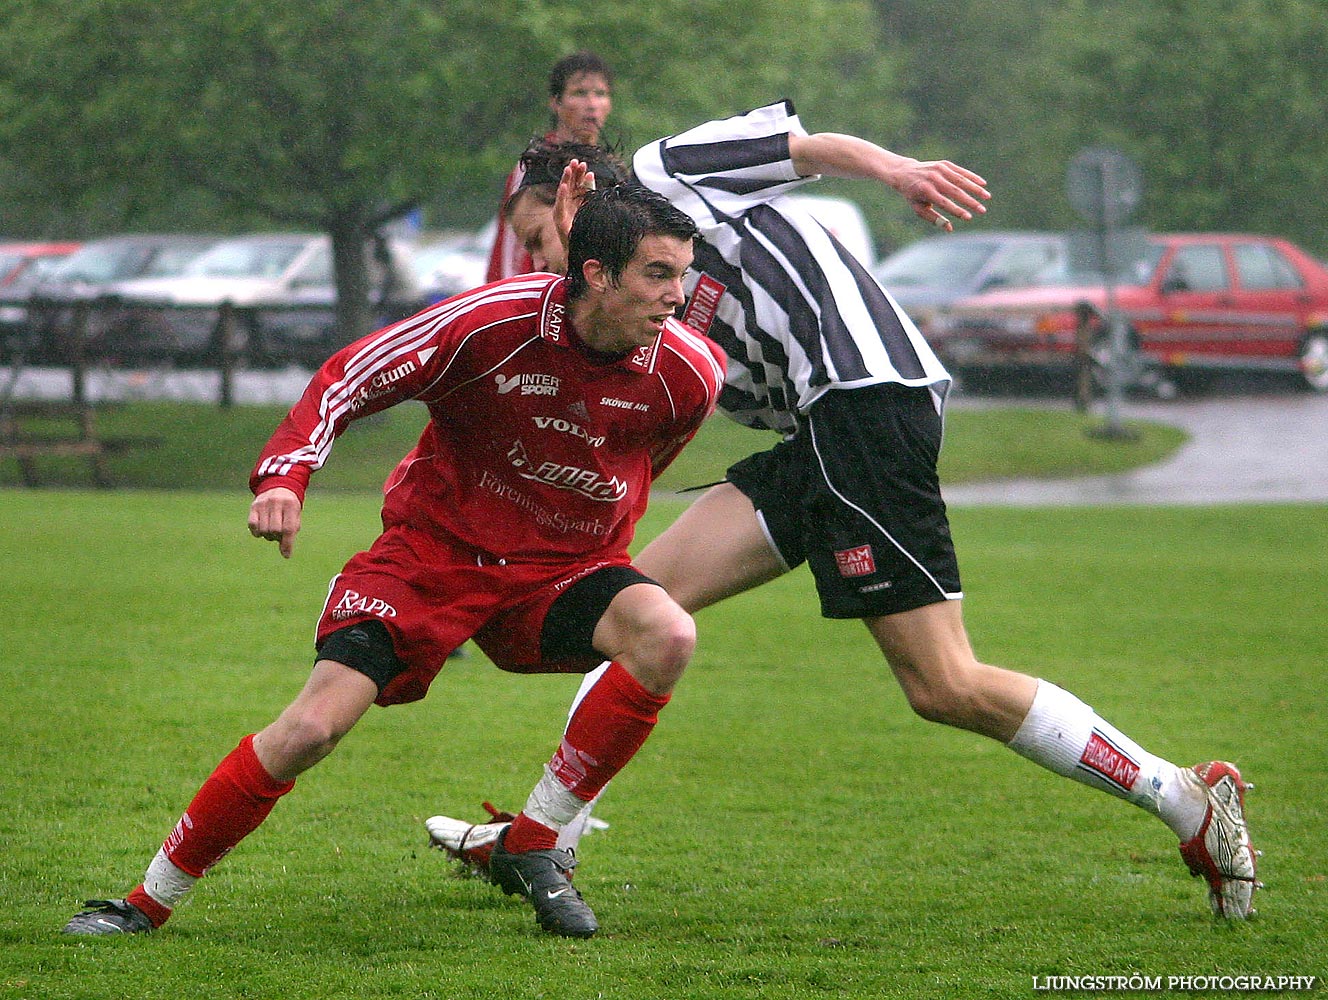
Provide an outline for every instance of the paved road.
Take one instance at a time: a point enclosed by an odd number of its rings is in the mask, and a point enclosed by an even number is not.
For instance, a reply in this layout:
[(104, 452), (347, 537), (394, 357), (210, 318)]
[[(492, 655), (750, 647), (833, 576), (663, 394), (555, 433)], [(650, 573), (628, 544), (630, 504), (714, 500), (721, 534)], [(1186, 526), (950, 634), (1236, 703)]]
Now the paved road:
[[(1314, 395), (1274, 382), (1229, 382), (1168, 401), (1126, 401), (1121, 410), (1122, 419), (1146, 419), (1181, 426), (1192, 438), (1171, 460), (1123, 474), (1056, 481), (1021, 480), (946, 488), (945, 497), (951, 505), (1003, 505), (1028, 506), (1115, 504), (1186, 504), (1303, 501), (1328, 503), (1328, 395)], [(167, 398), (216, 400), (220, 383), (215, 372), (92, 373), (87, 390), (93, 399)], [(234, 396), (240, 403), (288, 403), (299, 397), (309, 373), (293, 369), (281, 372), (239, 373)], [(71, 384), (67, 370), (27, 370), (15, 388), (17, 396), (31, 398), (68, 398)], [(951, 405), (958, 407), (1001, 405), (1064, 406), (1063, 397), (1038, 393), (1032, 395), (1004, 396), (958, 393)], [(0, 367), (0, 388), (8, 388), (9, 372)]]
[[(1122, 419), (1143, 419), (1180, 426), (1192, 437), (1170, 460), (1121, 474), (1052, 481), (1021, 480), (945, 488), (948, 504), (1036, 506), (1112, 504), (1195, 504), (1301, 501), (1328, 503), (1328, 396), (1295, 391), (1250, 391), (1245, 389), (1197, 398), (1142, 402), (1127, 400), (1120, 411)], [(955, 406), (991, 405), (991, 399), (957, 397)]]

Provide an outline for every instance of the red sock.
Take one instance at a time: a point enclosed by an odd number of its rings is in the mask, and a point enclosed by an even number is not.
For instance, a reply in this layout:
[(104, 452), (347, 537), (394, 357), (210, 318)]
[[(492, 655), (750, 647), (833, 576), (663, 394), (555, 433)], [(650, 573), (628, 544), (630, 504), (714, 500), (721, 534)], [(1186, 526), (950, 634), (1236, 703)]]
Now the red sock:
[(134, 890), (127, 895), (126, 901), (143, 911), (148, 917), (155, 929), (161, 927), (174, 911), (159, 903), (147, 893), (141, 882)]
[[(591, 801), (637, 752), (656, 725), (659, 710), (667, 704), (671, 697), (652, 695), (621, 665), (614, 662), (576, 708), (559, 747), (548, 765), (554, 777), (575, 797), (586, 802)], [(518, 815), (504, 835), (504, 848), (514, 853), (555, 848), (559, 831), (532, 818), (524, 811)]]
[(669, 695), (658, 696), (650, 693), (621, 665), (615, 662), (585, 696), (569, 721), (564, 737), (550, 764), (555, 775), (573, 794), (585, 801), (593, 799), (608, 782), (634, 756), (656, 725), (659, 711), (671, 700)]
[(523, 811), (515, 818), (503, 837), (503, 848), (511, 853), (519, 853), (536, 850), (550, 850), (556, 848), (559, 832), (531, 818)]
[(277, 782), (263, 767), (253, 750), (253, 736), (249, 735), (222, 761), (201, 787), (164, 845), (165, 854), (173, 864), (190, 875), (201, 877), (227, 853), (266, 818), (279, 798), (291, 790), (295, 782)]
[[(548, 765), (555, 776), (575, 797), (587, 802), (593, 799), (636, 753), (654, 728), (660, 711), (671, 697), (652, 695), (625, 668), (615, 662), (585, 696), (571, 718), (559, 748)], [(558, 831), (531, 818), (522, 811), (504, 836), (504, 847), (514, 852), (554, 848)]]

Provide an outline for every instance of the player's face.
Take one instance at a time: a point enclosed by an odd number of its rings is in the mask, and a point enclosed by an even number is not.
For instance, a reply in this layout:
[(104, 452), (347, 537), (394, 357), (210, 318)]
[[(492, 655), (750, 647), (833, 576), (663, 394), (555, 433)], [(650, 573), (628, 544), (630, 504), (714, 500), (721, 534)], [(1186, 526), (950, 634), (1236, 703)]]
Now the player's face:
[(606, 281), (600, 292), (594, 333), (585, 337), (595, 349), (611, 352), (623, 352), (653, 343), (661, 331), (665, 321), (684, 303), (683, 278), (693, 259), (692, 241), (661, 235), (646, 235), (616, 284)]
[(561, 95), (550, 98), (550, 107), (557, 121), (556, 133), (559, 142), (597, 143), (600, 133), (611, 110), (611, 92), (608, 82), (601, 74), (584, 72), (570, 77)]
[(567, 263), (567, 254), (555, 226), (553, 208), (544, 204), (532, 193), (526, 192), (509, 205), (508, 221), (519, 242), (530, 255), (536, 270), (565, 274)]

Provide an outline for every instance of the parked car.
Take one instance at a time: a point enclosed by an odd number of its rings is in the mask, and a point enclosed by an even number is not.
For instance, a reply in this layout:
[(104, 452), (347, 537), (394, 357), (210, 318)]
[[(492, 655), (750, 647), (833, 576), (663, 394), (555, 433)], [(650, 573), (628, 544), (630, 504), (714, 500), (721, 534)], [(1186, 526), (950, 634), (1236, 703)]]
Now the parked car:
[(11, 352), (8, 343), (14, 335), (21, 335), (27, 329), (28, 313), (26, 299), (34, 287), (67, 257), (79, 248), (80, 243), (73, 241), (52, 242), (22, 242), (0, 243), (0, 336), (6, 343), (6, 356)]
[(84, 320), (82, 350), (94, 355), (117, 322), (115, 311), (109, 304), (124, 282), (144, 277), (163, 277), (179, 273), (188, 263), (215, 243), (218, 237), (192, 234), (128, 234), (95, 239), (84, 243), (32, 286), (29, 297), (29, 316), (31, 361), (62, 361), (67, 355), (77, 305), (89, 307)]
[(63, 301), (89, 299), (117, 291), (119, 283), (133, 279), (172, 276), (180, 273), (189, 262), (217, 242), (217, 237), (186, 234), (128, 234), (95, 239), (84, 243), (32, 289), (35, 296)]
[[(1184, 368), (1215, 368), (1296, 372), (1313, 391), (1328, 392), (1328, 268), (1287, 240), (1256, 235), (1190, 233), (1149, 235), (1130, 272), (1114, 286), (1115, 306), (1127, 327), (1126, 338), (1146, 363), (1165, 373)], [(1075, 358), (1077, 325), (1082, 315), (1094, 345), (1102, 345), (1108, 336), (1107, 287), (1101, 277), (1077, 275), (1067, 270), (1058, 283), (983, 293), (958, 302), (928, 334), (939, 355), (952, 366), (1052, 366), (1069, 364)]]
[[(330, 237), (314, 233), (264, 233), (234, 237), (218, 241), (174, 276), (124, 282), (117, 290), (125, 306), (119, 333), (124, 351), (146, 356), (168, 356), (177, 360), (198, 360), (212, 351), (220, 310), (224, 303), (244, 310), (234, 334), (255, 360), (269, 362), (320, 359), (335, 348), (335, 307), (337, 294)], [(375, 260), (371, 267), (371, 283), (378, 296), (391, 269), (390, 301), (374, 303), (384, 308), (384, 319), (407, 314), (418, 302), (418, 288), (408, 264), (408, 251), (402, 243), (388, 242), (389, 264)]]
[(423, 238), (415, 248), (411, 257), (411, 265), (420, 290), (421, 304), (430, 304), (485, 283), (489, 255), (496, 229), (496, 222), (492, 221), (476, 232), (467, 231), (439, 233)]
[(1067, 257), (1067, 236), (1059, 233), (1024, 230), (995, 230), (949, 234), (919, 239), (883, 259), (873, 273), (926, 337), (937, 317), (956, 301), (991, 289), (1021, 287), (1038, 282), (1040, 276), (1064, 265)]

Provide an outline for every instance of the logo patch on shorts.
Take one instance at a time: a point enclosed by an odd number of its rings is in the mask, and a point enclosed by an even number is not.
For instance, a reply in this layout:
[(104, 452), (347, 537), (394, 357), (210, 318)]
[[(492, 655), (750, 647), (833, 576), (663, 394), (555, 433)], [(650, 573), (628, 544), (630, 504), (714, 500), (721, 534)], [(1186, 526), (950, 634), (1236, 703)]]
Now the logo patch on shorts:
[(834, 555), (841, 576), (848, 578), (870, 575), (876, 571), (876, 566), (870, 545), (863, 545), (848, 549), (836, 551)]

